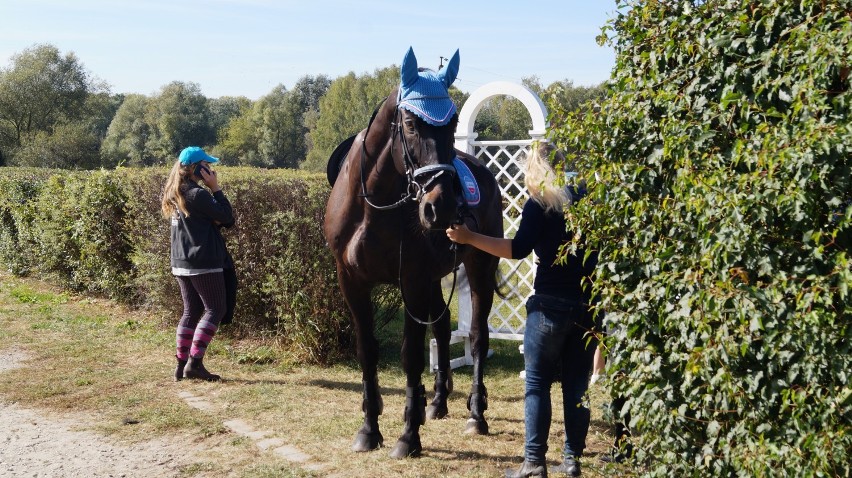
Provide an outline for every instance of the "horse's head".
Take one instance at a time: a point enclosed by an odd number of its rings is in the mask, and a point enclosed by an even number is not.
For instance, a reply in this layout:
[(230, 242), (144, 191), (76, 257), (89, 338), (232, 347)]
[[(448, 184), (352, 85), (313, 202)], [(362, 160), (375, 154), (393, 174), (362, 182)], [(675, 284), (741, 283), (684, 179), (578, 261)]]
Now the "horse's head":
[(456, 77), (459, 65), (459, 51), (455, 52), (446, 67), (436, 73), (428, 70), (419, 69), (412, 49), (409, 49), (401, 65), (401, 82), (398, 91), (393, 136), (393, 156), (397, 169), (409, 178), (409, 188), (413, 188), (417, 200), (420, 223), (425, 229), (446, 229), (456, 218), (458, 213), (456, 197), (453, 160), (455, 156), (454, 135), (458, 119), (455, 105), (449, 95), (448, 89)]

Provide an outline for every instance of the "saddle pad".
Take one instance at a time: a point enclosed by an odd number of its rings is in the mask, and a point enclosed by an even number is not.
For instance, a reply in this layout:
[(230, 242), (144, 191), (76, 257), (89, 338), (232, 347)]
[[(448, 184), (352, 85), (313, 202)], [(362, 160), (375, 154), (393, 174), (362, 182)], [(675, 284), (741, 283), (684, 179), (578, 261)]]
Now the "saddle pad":
[(464, 198), (468, 206), (473, 207), (477, 206), (480, 201), (480, 190), (473, 174), (466, 164), (462, 160), (457, 157), (454, 157), (453, 161), (461, 186)]

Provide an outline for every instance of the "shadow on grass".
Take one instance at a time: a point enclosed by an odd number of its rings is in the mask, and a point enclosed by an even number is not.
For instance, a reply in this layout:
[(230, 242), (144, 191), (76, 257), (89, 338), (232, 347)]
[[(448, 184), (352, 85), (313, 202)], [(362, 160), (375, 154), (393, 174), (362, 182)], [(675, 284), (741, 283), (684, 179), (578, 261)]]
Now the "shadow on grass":
[[(492, 373), (499, 375), (519, 373), (524, 367), (523, 355), (519, 354), (518, 347), (521, 341), (491, 338), (489, 342), (489, 348), (493, 355), (485, 360), (485, 368), (486, 378)], [(375, 333), (379, 346), (379, 370), (395, 367), (401, 368), (401, 350), (403, 334), (404, 320), (401, 313), (395, 319), (376, 328)], [(427, 372), (429, 367), (429, 344), (432, 337), (431, 330), (428, 330), (424, 341), (423, 348)], [(461, 357), (465, 351), (463, 343), (451, 344), (450, 359)], [(470, 366), (465, 366), (454, 370), (455, 374), (469, 374), (473, 371)], [(454, 331), (458, 326), (454, 319), (451, 327)]]
[(221, 382), (227, 384), (233, 384), (256, 385), (268, 385), (289, 386), (293, 383), (283, 380), (255, 379), (234, 379), (222, 377)]

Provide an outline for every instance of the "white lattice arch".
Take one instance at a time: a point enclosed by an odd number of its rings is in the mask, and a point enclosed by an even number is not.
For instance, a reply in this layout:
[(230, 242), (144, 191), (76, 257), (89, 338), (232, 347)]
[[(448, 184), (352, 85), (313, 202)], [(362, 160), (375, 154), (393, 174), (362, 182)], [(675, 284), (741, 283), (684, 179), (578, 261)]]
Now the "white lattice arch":
[(473, 129), (476, 117), (490, 97), (508, 95), (517, 99), (523, 103), (532, 118), (532, 128), (529, 132), (531, 140), (543, 139), (546, 133), (547, 122), (547, 111), (546, 107), (537, 95), (524, 85), (505, 81), (495, 81), (487, 84), (474, 91), (466, 101), (461, 110), (455, 138), (455, 148), (474, 155), (474, 148), (473, 143), (478, 135)]
[[(455, 139), (455, 148), (477, 157), (494, 173), (500, 185), (504, 206), (504, 233), (509, 237), (513, 236), (520, 220), (520, 213), (527, 197), (519, 160), (526, 155), (532, 142), (545, 139), (547, 111), (545, 106), (537, 95), (524, 85), (503, 81), (498, 81), (484, 85), (472, 93), (461, 109)], [(522, 340), (525, 323), (524, 304), (527, 297), (532, 294), (535, 271), (534, 256), (512, 261), (501, 260), (501, 273), (505, 274), (511, 287), (510, 296), (506, 300), (496, 296), (488, 321), (490, 338), (516, 340)], [(499, 141), (476, 141), (478, 134), (473, 130), (476, 117), (489, 99), (496, 96), (510, 96), (522, 102), (532, 118), (532, 127), (527, 138)], [(470, 338), (472, 307), (469, 288), (463, 268), (458, 277), (458, 329), (452, 332), (451, 343), (464, 342), (464, 356), (451, 359), (451, 368), (473, 364), (470, 343)], [(433, 371), (437, 369), (437, 343), (433, 338), (430, 349), (430, 366)]]

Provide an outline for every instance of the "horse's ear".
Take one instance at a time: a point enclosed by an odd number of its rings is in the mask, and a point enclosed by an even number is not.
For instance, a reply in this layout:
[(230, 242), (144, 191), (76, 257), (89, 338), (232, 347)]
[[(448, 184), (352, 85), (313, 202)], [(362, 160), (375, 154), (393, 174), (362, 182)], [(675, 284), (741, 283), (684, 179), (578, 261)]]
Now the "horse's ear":
[(402, 88), (407, 88), (414, 84), (419, 79), (417, 61), (411, 46), (403, 59), (400, 69), (401, 83)]
[(459, 50), (457, 49), (445, 68), (438, 72), (438, 76), (443, 82), (446, 88), (449, 89), (449, 88), (455, 80), (457, 76), (460, 62)]

